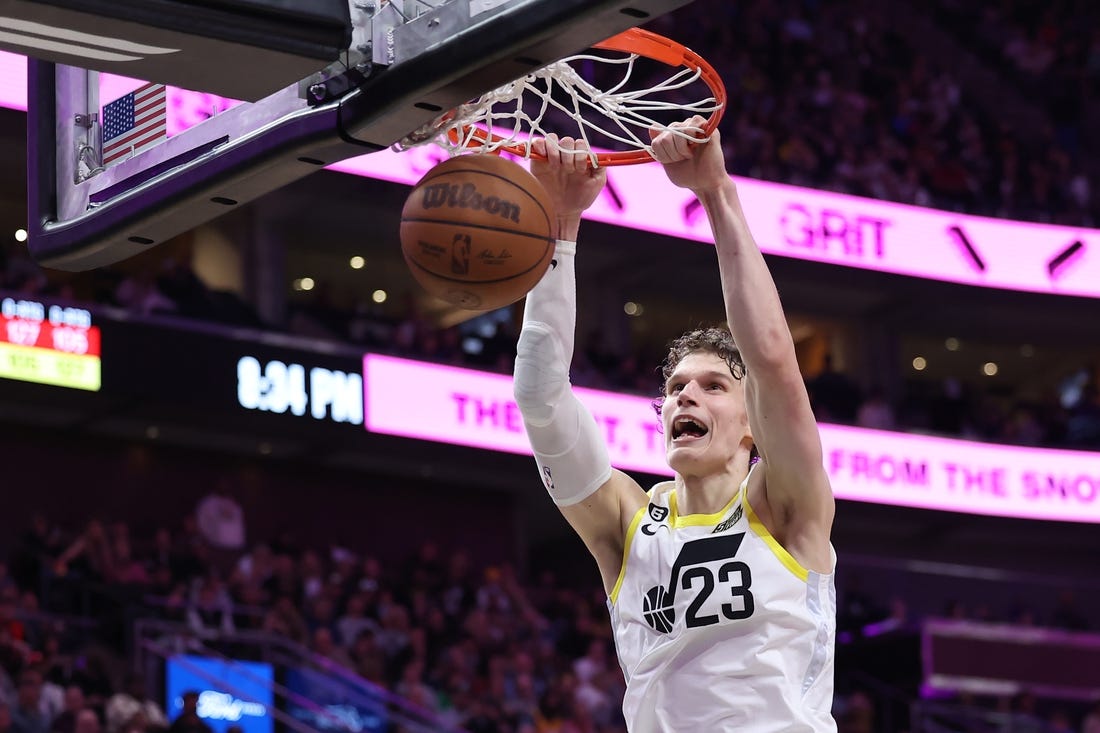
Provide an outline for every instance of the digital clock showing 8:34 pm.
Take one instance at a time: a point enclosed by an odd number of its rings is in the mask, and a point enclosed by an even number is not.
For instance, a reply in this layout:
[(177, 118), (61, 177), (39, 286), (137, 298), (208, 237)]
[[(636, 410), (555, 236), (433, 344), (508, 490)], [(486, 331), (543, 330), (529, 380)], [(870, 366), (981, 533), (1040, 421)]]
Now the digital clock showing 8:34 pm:
[(101, 386), (100, 331), (92, 322), (92, 315), (88, 310), (7, 297), (0, 300), (0, 378), (97, 392)]

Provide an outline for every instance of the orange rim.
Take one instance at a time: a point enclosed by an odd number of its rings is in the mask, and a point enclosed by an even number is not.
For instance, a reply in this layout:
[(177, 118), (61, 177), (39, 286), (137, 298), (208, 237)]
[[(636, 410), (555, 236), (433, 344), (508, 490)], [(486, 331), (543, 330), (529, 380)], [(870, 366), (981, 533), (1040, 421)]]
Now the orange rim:
[[(726, 103), (726, 92), (724, 84), (716, 71), (706, 60), (690, 49), (664, 36), (639, 28), (631, 28), (595, 45), (593, 48), (635, 54), (661, 62), (673, 67), (683, 66), (700, 73), (700, 79), (707, 84), (716, 100), (718, 107), (706, 120), (703, 127), (704, 137), (708, 137), (713, 133), (722, 117)], [(640, 150), (596, 153), (598, 166), (613, 166), (639, 164), (654, 161), (649, 152)], [(504, 142), (505, 138), (468, 125), (464, 130), (464, 134), (470, 137), (466, 147), (475, 149)], [(528, 142), (515, 141), (499, 147), (520, 157), (545, 158), (528, 151)], [(452, 129), (452, 140), (457, 142), (457, 136)]]

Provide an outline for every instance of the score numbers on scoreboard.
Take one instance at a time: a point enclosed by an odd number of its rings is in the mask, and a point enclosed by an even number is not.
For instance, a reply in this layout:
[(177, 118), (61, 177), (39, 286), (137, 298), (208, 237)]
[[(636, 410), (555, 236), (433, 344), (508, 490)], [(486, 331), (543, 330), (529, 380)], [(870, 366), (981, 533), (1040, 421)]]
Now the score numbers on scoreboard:
[(99, 392), (101, 385), (100, 330), (92, 322), (92, 314), (87, 310), (7, 297), (0, 300), (0, 378)]

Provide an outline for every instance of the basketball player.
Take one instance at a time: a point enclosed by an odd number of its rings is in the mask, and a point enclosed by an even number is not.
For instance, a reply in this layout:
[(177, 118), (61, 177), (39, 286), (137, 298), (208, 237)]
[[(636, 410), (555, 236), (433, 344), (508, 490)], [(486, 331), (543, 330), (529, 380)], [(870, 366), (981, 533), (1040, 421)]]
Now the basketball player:
[(544, 485), (596, 560), (606, 589), (618, 655), (628, 685), (622, 708), (631, 733), (836, 731), (831, 714), (835, 627), (834, 554), (829, 540), (835, 505), (823, 463), (820, 440), (777, 292), (764, 260), (749, 231), (734, 184), (726, 172), (718, 132), (706, 143), (691, 143), (684, 135), (703, 126), (696, 116), (653, 138), (653, 151), (672, 183), (695, 193), (707, 213), (714, 235), (730, 333), (715, 329), (690, 332), (674, 342), (664, 366), (664, 394), (660, 406), (667, 459), (676, 477), (645, 492), (630, 476), (613, 469), (596, 423), (572, 392), (568, 378), (575, 330), (575, 245), (581, 214), (597, 197), (605, 182), (605, 171), (588, 169), (583, 145), (568, 138), (535, 140), (536, 151), (548, 155), (547, 162), (532, 161), (531, 170), (549, 190), (557, 209), (557, 248), (552, 268), (528, 296), (515, 367), (514, 390)]

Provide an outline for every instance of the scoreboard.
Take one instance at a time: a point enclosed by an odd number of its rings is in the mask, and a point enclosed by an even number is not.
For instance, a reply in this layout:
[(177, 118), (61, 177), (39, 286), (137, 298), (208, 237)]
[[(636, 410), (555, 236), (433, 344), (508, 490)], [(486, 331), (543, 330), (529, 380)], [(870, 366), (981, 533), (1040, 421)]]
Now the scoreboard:
[(101, 386), (100, 328), (93, 324), (90, 310), (6, 297), (0, 301), (0, 377), (15, 380), (89, 391), (99, 391)]

